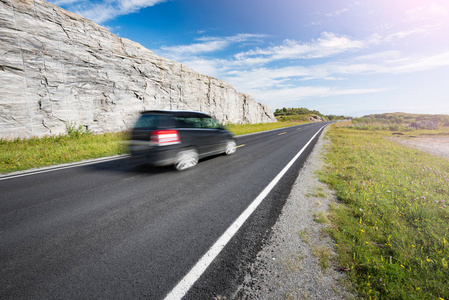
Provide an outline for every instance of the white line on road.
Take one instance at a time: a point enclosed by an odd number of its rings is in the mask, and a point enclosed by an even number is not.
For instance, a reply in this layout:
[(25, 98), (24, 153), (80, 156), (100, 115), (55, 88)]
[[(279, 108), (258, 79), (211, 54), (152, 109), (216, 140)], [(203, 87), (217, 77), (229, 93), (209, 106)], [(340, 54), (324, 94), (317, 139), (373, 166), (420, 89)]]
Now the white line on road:
[(193, 285), (217, 256), (250, 216), (279, 181), (304, 151), (311, 142), (326, 125), (319, 129), (311, 139), (307, 143), (284, 168), (257, 197), (249, 206), (227, 230), (223, 234), (200, 260), (195, 265), (164, 299), (166, 300), (177, 300), (182, 299)]

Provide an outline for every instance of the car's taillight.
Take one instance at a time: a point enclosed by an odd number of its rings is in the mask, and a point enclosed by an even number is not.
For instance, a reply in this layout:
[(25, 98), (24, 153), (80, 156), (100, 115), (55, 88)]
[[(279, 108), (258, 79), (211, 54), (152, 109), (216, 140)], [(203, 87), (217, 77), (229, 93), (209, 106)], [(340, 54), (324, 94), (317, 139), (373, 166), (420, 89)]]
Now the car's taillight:
[(180, 139), (179, 134), (177, 130), (156, 130), (152, 132), (151, 131), (150, 142), (151, 144), (156, 145), (161, 145), (159, 146), (176, 144), (180, 143)]

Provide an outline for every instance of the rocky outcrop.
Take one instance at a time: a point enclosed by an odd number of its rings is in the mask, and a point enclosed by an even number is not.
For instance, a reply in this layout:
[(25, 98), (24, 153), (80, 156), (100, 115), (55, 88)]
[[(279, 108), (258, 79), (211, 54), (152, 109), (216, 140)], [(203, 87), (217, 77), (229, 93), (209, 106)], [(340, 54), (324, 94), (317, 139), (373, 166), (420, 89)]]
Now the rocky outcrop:
[(418, 121), (414, 122), (409, 126), (415, 129), (422, 129), (435, 130), (438, 126), (438, 122), (428, 121)]
[(41, 0), (0, 0), (0, 138), (30, 137), (64, 133), (66, 121), (86, 126), (90, 130), (97, 133), (126, 130), (131, 126), (140, 111), (152, 109), (184, 109), (201, 111), (212, 114), (222, 123), (252, 123), (276, 121), (270, 109), (249, 96), (238, 92), (228, 83), (200, 74), (180, 63), (160, 57), (137, 43), (118, 37), (91, 21)]
[(308, 120), (314, 122), (322, 122), (324, 121), (323, 118), (317, 115), (314, 115), (310, 117), (309, 116)]

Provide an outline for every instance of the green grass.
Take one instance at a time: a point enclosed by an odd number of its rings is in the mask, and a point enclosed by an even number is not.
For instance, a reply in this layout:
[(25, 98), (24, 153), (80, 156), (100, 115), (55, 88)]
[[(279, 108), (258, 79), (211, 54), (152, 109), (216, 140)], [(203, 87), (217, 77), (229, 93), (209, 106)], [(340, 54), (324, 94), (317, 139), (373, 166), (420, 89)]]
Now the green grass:
[(323, 211), (321, 211), (314, 214), (314, 221), (320, 224), (325, 224), (329, 222), (327, 214)]
[[(331, 223), (331, 233), (336, 242), (341, 266), (350, 269), (348, 273), (350, 279), (355, 283), (362, 298), (387, 299), (449, 299), (449, 206), (449, 161), (412, 149), (405, 148), (387, 139), (392, 133), (388, 131), (360, 130), (340, 126), (332, 126), (327, 134), (331, 141), (325, 158), (327, 165), (321, 178), (336, 190), (337, 196), (342, 205), (334, 205), (329, 216)], [(430, 131), (421, 134), (435, 133)]]
[(72, 136), (66, 136), (62, 135), (53, 137), (7, 140), (0, 139), (0, 173), (4, 173), (40, 167), (89, 159), (122, 154), (126, 152), (124, 145), (119, 143), (125, 139), (123, 134), (114, 133), (106, 133), (108, 134), (94, 135), (84, 134)]
[(298, 234), (301, 238), (303, 242), (304, 242), (308, 245), (310, 245), (310, 239), (308, 234), (306, 230), (301, 230), (303, 231), (298, 232)]
[(225, 127), (230, 131), (232, 132), (236, 135), (240, 135), (257, 132), (275, 129), (292, 126), (303, 124), (307, 123), (308, 122), (292, 121), (287, 121), (283, 122), (268, 123), (248, 124), (229, 124)]
[[(91, 133), (82, 126), (78, 126), (74, 123), (69, 123), (65, 126), (68, 134), (50, 137), (8, 140), (0, 139), (0, 173), (4, 173), (48, 166), (53, 165), (78, 161), (88, 159), (117, 155), (126, 153), (126, 146), (122, 143), (126, 138), (126, 133), (109, 133), (97, 135)], [(276, 123), (248, 124), (242, 125), (231, 124), (227, 126), (229, 130), (238, 135), (303, 124), (299, 122), (278, 122)]]
[(306, 194), (307, 197), (324, 198), (328, 197), (327, 196), (325, 192), (324, 194), (324, 189), (321, 187), (317, 187), (310, 193)]
[(315, 247), (315, 245), (312, 249), (312, 252), (314, 255), (318, 260), (319, 266), (324, 273), (329, 266), (330, 254), (330, 250), (325, 247)]

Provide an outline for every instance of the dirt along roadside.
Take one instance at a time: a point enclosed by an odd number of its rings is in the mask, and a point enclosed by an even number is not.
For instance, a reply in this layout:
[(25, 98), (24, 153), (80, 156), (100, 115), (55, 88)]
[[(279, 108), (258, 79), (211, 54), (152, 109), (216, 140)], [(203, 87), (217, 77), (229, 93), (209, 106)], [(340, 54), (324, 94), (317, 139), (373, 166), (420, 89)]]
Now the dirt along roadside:
[(328, 143), (323, 133), (298, 176), (277, 223), (273, 228), (269, 239), (250, 268), (250, 273), (246, 276), (245, 281), (234, 299), (350, 299), (355, 298), (348, 290), (343, 282), (345, 275), (338, 267), (335, 260), (334, 243), (325, 230), (328, 225), (327, 212), (331, 204), (336, 202), (336, 198), (331, 190), (324, 184), (319, 182), (317, 173), (323, 165), (322, 157), (325, 144)]
[(391, 140), (396, 142), (407, 147), (414, 148), (427, 153), (444, 158), (449, 159), (449, 137), (445, 136), (420, 136), (416, 137), (399, 137), (391, 138)]

